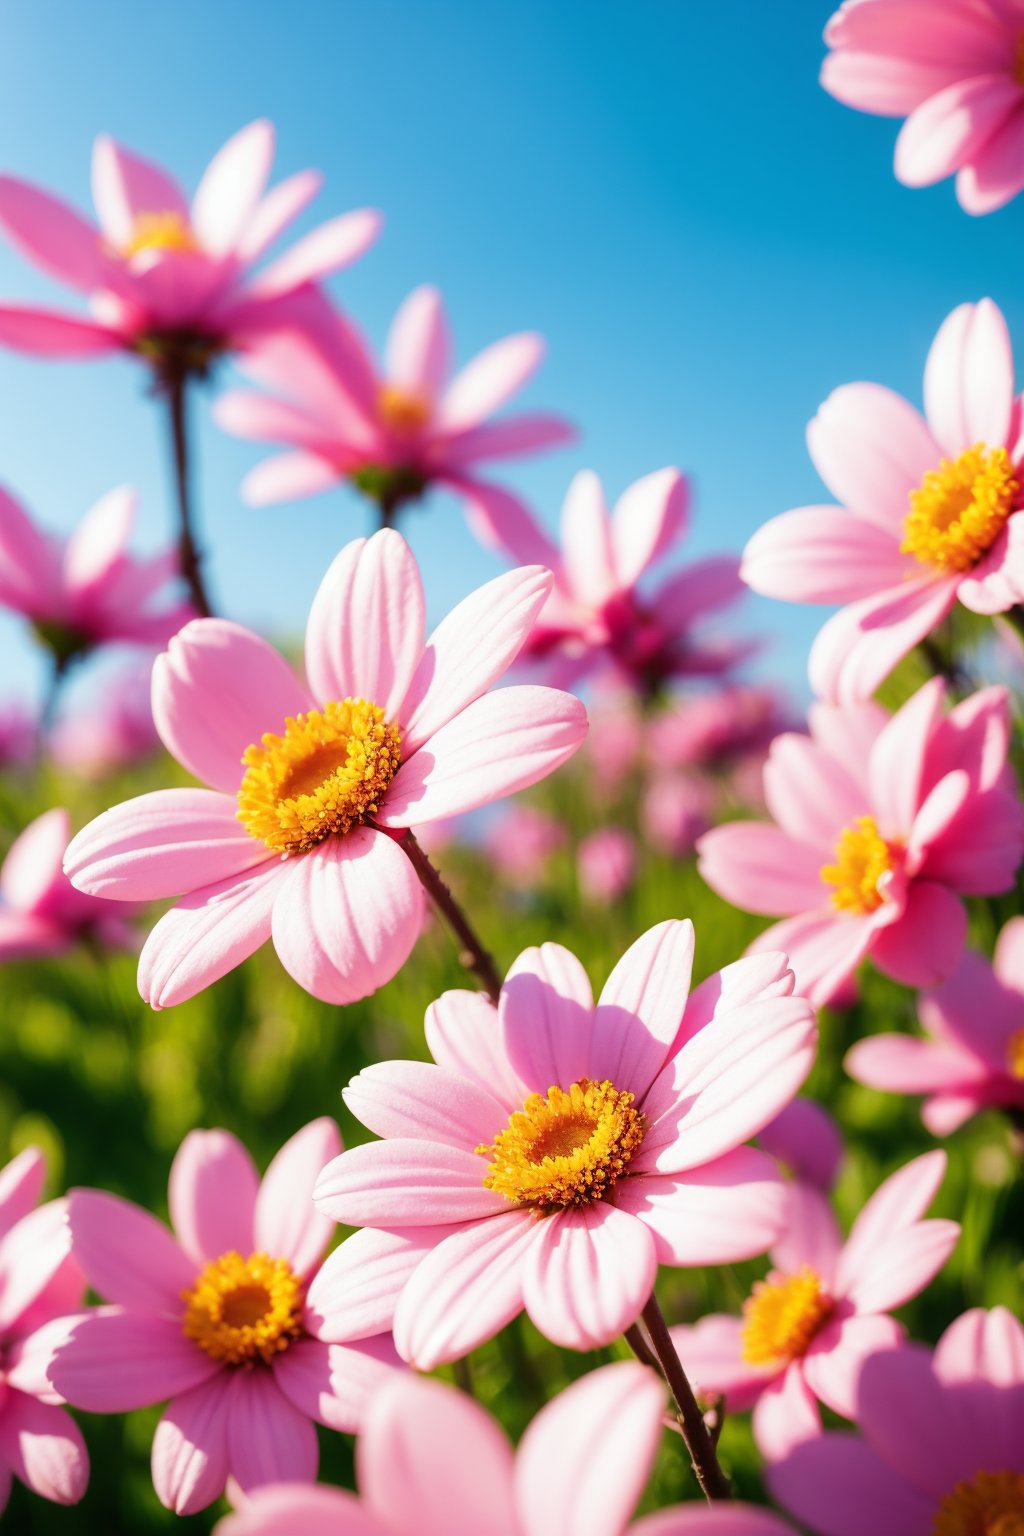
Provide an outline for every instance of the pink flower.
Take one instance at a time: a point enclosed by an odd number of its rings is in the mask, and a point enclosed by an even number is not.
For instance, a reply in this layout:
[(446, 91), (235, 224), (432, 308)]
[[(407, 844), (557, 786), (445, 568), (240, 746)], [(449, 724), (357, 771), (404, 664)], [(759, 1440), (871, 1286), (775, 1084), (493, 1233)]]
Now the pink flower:
[(306, 626), (306, 687), (276, 650), (251, 632), (226, 620), (204, 619), (187, 625), (153, 667), (153, 714), (167, 750), (210, 789), (171, 789), (143, 795), (105, 812), (79, 834), (67, 852), (66, 871), (78, 889), (117, 900), (149, 900), (187, 893), (155, 926), (140, 956), (139, 989), (154, 1008), (180, 1003), (225, 974), (271, 938), (285, 968), (311, 994), (338, 1005), (366, 997), (393, 976), (409, 956), (423, 923), (423, 891), (402, 845), (406, 829), (479, 807), (539, 780), (572, 755), (585, 735), (586, 713), (576, 698), (548, 689), (521, 687), (487, 692), (513, 661), (550, 589), (551, 574), (538, 568), (521, 569), (485, 585), (457, 606), (425, 644), (423, 588), (414, 556), (397, 532), (387, 530), (344, 547), (322, 582)]
[(789, 727), (789, 716), (776, 690), (761, 687), (733, 685), (710, 693), (689, 695), (672, 703), (671, 707), (651, 720), (648, 731), (648, 752), (652, 763), (658, 766), (723, 768), (734, 766), (738, 759), (765, 752), (776, 735)]
[(825, 1108), (811, 1098), (795, 1098), (759, 1133), (758, 1144), (773, 1157), (787, 1165), (796, 1179), (826, 1192), (831, 1189), (837, 1178), (844, 1151), (841, 1135), (835, 1121)]
[(701, 873), (712, 888), (739, 907), (786, 917), (755, 941), (753, 948), (783, 948), (790, 957), (800, 991), (819, 1007), (835, 996), (867, 954), (883, 972), (910, 986), (931, 986), (951, 973), (962, 952), (967, 927), (962, 896), (994, 894), (1010, 888), (1024, 849), (1024, 816), (1007, 769), (1009, 719), (1006, 689), (984, 689), (943, 715), (944, 685), (933, 679), (890, 718), (878, 705), (811, 707), (811, 738), (787, 733), (774, 742), (764, 773), (765, 798), (777, 824), (733, 823), (708, 831), (698, 845)]
[(164, 1506), (184, 1515), (205, 1507), (221, 1494), (230, 1475), (243, 1492), (280, 1479), (315, 1480), (319, 1453), (313, 1420), (346, 1433), (358, 1428), (371, 1394), (400, 1366), (389, 1335), (352, 1334), (335, 1324), (330, 1271), (319, 1263), (330, 1236), (330, 1223), (316, 1213), (309, 1198), (316, 1172), (342, 1145), (334, 1122), (320, 1118), (301, 1129), (277, 1153), (261, 1182), (245, 1147), (225, 1131), (191, 1131), (181, 1144), (170, 1172), (169, 1203), (174, 1235), (144, 1209), (104, 1192), (79, 1188), (68, 1197), (73, 1251), (92, 1288), (111, 1302), (80, 1318), (50, 1365), (50, 1380), (71, 1403), (90, 1412), (120, 1413), (169, 1400), (152, 1441), (152, 1471), (155, 1490)]
[(641, 806), (641, 817), (645, 835), (651, 844), (680, 858), (687, 858), (692, 854), (698, 839), (711, 826), (715, 795), (712, 784), (704, 777), (672, 773), (657, 773), (646, 786)]
[(850, 1075), (869, 1086), (903, 1094), (926, 1094), (921, 1116), (931, 1133), (946, 1136), (989, 1105), (1024, 1114), (1024, 917), (1011, 918), (998, 937), (993, 965), (975, 951), (965, 951), (956, 971), (941, 987), (920, 997), (919, 1016), (927, 1034), (924, 1039), (903, 1034), (882, 1034), (859, 1041), (844, 1062)]
[(77, 1425), (61, 1405), (63, 1399), (47, 1382), (46, 1369), (55, 1349), (66, 1338), (76, 1319), (71, 1315), (81, 1304), (85, 1282), (72, 1256), (65, 1199), (37, 1206), (45, 1178), (45, 1160), (40, 1150), (29, 1147), (0, 1172), (0, 1508), (6, 1507), (13, 1475), (42, 1497), (64, 1505), (76, 1503), (84, 1494), (89, 1474), (88, 1453)]
[(61, 868), (71, 832), (68, 811), (54, 807), (26, 827), (11, 845), (0, 869), (0, 962), (60, 954), (86, 938), (112, 948), (137, 948), (136, 936), (121, 914), (112, 911), (108, 903), (74, 889)]
[(924, 379), (925, 420), (905, 399), (880, 385), (857, 383), (834, 390), (808, 428), (808, 447), (820, 476), (842, 505), (798, 508), (773, 519), (755, 534), (743, 554), (742, 576), (757, 592), (795, 602), (847, 604), (820, 631), (810, 655), (809, 674), (816, 693), (836, 703), (867, 699), (892, 668), (960, 602), (977, 614), (999, 614), (1024, 599), (1024, 493), (1020, 401), (1015, 395), (1012, 351), (1005, 319), (988, 299), (955, 309), (940, 328), (928, 356)]
[(147, 659), (145, 664), (108, 677), (90, 700), (89, 706), (61, 716), (51, 731), (49, 744), (51, 757), (64, 770), (89, 779), (99, 779), (153, 756), (160, 746), (150, 703), (152, 661)]
[(274, 394), (234, 391), (217, 401), (214, 416), (223, 429), (243, 438), (285, 444), (291, 451), (261, 463), (243, 482), (243, 497), (252, 505), (262, 506), (324, 491), (346, 479), (390, 511), (436, 482), (465, 495), (485, 494), (498, 506), (510, 497), (475, 480), (475, 465), (573, 441), (576, 432), (563, 418), (547, 413), (529, 413), (492, 422), (486, 419), (522, 387), (543, 360), (544, 342), (535, 332), (512, 335), (488, 346), (449, 380), (450, 344), (441, 296), (436, 289), (421, 286), (404, 301), (392, 324), (382, 369), (353, 325), (321, 299), (307, 333), (270, 335), (249, 353), (243, 367)]
[(621, 827), (608, 827), (597, 830), (583, 839), (577, 851), (578, 880), (581, 894), (585, 901), (601, 903), (618, 900), (628, 891), (634, 880), (636, 864), (636, 844), (630, 833)]
[(814, 1015), (793, 989), (784, 955), (758, 956), (710, 977), (686, 1002), (693, 948), (692, 924), (671, 919), (648, 931), (619, 961), (594, 1007), (589, 981), (574, 954), (551, 942), (522, 954), (507, 975), (498, 1010), (477, 992), (449, 991), (426, 1013), (427, 1042), (436, 1063), (386, 1062), (364, 1069), (342, 1094), (350, 1110), (383, 1140), (353, 1148), (324, 1169), (314, 1192), (319, 1208), (339, 1222), (380, 1230), (357, 1233), (340, 1250), (357, 1245), (364, 1282), (396, 1298), (395, 1337), (400, 1354), (422, 1370), (460, 1357), (495, 1334), (524, 1307), (539, 1329), (560, 1346), (582, 1350), (607, 1344), (635, 1321), (650, 1295), (659, 1262), (680, 1266), (731, 1262), (764, 1251), (780, 1234), (786, 1195), (768, 1156), (744, 1145), (794, 1093), (809, 1069), (815, 1046)]
[(575, 476), (561, 510), (561, 549), (554, 545), (521, 505), (506, 497), (496, 504), (478, 498), (473, 510), (474, 527), (483, 541), (501, 546), (512, 558), (538, 560), (555, 571), (555, 588), (533, 632), (526, 656), (555, 664), (555, 673), (564, 686), (599, 667), (611, 667), (621, 681), (647, 692), (675, 676), (721, 675), (751, 651), (747, 643), (699, 641), (693, 630), (703, 618), (731, 604), (743, 592), (736, 561), (727, 555), (700, 560), (669, 575), (649, 593), (640, 592), (641, 578), (681, 539), (687, 524), (688, 485), (678, 469), (665, 468), (636, 481), (624, 492), (609, 516), (600, 480), (589, 470)]
[(40, 529), (12, 496), (0, 489), (0, 605), (29, 618), (38, 636), (64, 665), (102, 643), (163, 644), (194, 614), (191, 606), (179, 600), (161, 608), (156, 605), (156, 594), (179, 574), (176, 552), (171, 549), (139, 561), (126, 553), (135, 522), (137, 497), (131, 487), (118, 487), (96, 502), (65, 541)]
[(666, 1536), (793, 1536), (788, 1526), (775, 1515), (738, 1504), (716, 1509), (676, 1506), (632, 1525), (629, 1519), (650, 1474), (661, 1437), (666, 1395), (657, 1375), (635, 1361), (619, 1361), (589, 1373), (554, 1398), (534, 1417), (515, 1454), (500, 1428), (477, 1403), (440, 1382), (411, 1376), (391, 1382), (374, 1397), (356, 1453), (360, 1496), (335, 1488), (279, 1485), (261, 1490), (215, 1528), (218, 1536), (340, 1536), (455, 1536), (623, 1536), (626, 1531)]
[(323, 224), (253, 277), (251, 268), (319, 190), (320, 176), (309, 170), (290, 177), (264, 196), (274, 153), (274, 126), (258, 119), (225, 143), (204, 173), (190, 208), (175, 181), (163, 170), (101, 135), (93, 146), (92, 187), (99, 228), (52, 195), (10, 176), (0, 177), (0, 222), (13, 244), (44, 271), (88, 296), (90, 316), (80, 317), (24, 305), (0, 307), (0, 341), (19, 350), (50, 356), (81, 357), (127, 348), (158, 366), (169, 357), (200, 373), (218, 353), (245, 344), (288, 314), (289, 301), (312, 283), (351, 263), (373, 243), (380, 227), (380, 216), (369, 209), (347, 214)]
[(878, 1354), (864, 1365), (856, 1412), (862, 1436), (832, 1432), (800, 1445), (768, 1474), (773, 1494), (803, 1522), (824, 1536), (862, 1536), (865, 1531), (913, 1536), (966, 1536), (981, 1531), (1008, 1536), (1021, 1529), (1024, 1513), (1024, 1327), (1003, 1307), (965, 1311), (943, 1334), (933, 1353), (916, 1344)]
[(931, 1152), (910, 1162), (887, 1179), (865, 1205), (844, 1245), (827, 1199), (820, 1191), (799, 1181), (790, 1185), (790, 1212), (785, 1235), (771, 1252), (773, 1271), (755, 1286), (741, 1317), (709, 1315), (694, 1326), (672, 1329), (675, 1346), (699, 1392), (723, 1393), (730, 1413), (754, 1406), (753, 1430), (760, 1451), (771, 1461), (786, 1455), (793, 1445), (822, 1431), (817, 1400), (847, 1419), (857, 1417), (857, 1383), (865, 1360), (879, 1350), (900, 1345), (905, 1332), (887, 1313), (921, 1292), (943, 1265), (959, 1237), (960, 1225), (947, 1220), (920, 1220), (935, 1194), (946, 1167), (945, 1153)]
[(506, 879), (515, 885), (529, 887), (540, 878), (549, 859), (566, 845), (566, 829), (558, 819), (532, 806), (515, 803), (492, 820), (487, 827), (484, 843), (487, 857)]
[(630, 689), (608, 690), (598, 686), (588, 704), (589, 728), (587, 740), (580, 759), (580, 766), (586, 770), (588, 793), (600, 803), (607, 804), (620, 795), (641, 767), (648, 725), (644, 712), (634, 693)]
[(1024, 9), (1019, 0), (930, 0), (925, 14), (909, 0), (846, 0), (826, 25), (825, 40), (831, 51), (823, 63), (820, 82), (838, 101), (873, 114), (907, 118), (896, 142), (895, 169), (898, 180), (911, 188), (930, 185), (955, 173), (957, 198), (965, 211), (974, 215), (991, 212), (1011, 200), (1024, 186)]

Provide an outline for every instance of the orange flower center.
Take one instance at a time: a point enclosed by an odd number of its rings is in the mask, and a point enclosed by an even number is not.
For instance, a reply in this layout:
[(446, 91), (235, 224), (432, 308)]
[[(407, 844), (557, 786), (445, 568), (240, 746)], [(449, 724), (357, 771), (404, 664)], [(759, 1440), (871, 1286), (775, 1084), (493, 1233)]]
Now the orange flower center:
[(803, 1355), (816, 1334), (833, 1310), (833, 1302), (823, 1288), (818, 1274), (808, 1266), (803, 1266), (797, 1273), (756, 1283), (749, 1298), (743, 1305), (742, 1358), (746, 1363), (757, 1366), (780, 1366)]
[(893, 849), (881, 836), (873, 816), (863, 816), (842, 832), (836, 846), (834, 863), (822, 867), (820, 873), (823, 882), (834, 887), (830, 900), (838, 909), (862, 915), (871, 913), (882, 904), (885, 897), (879, 882), (894, 868)]
[(121, 249), (121, 256), (128, 258), (144, 250), (156, 249), (194, 252), (201, 249), (187, 221), (182, 214), (175, 211), (166, 210), (139, 213), (135, 218), (131, 239)]
[(946, 572), (962, 572), (974, 567), (995, 542), (1014, 508), (1021, 487), (1006, 448), (989, 449), (979, 443), (952, 461), (943, 459), (938, 469), (927, 473), (918, 488), (910, 493), (910, 510), (905, 520), (901, 552), (913, 554), (921, 564)]
[(979, 1472), (972, 1480), (959, 1483), (943, 1500), (935, 1515), (932, 1528), (933, 1536), (1024, 1536), (1024, 1475), (1012, 1472)]
[(237, 1365), (262, 1360), (268, 1364), (301, 1333), (302, 1285), (287, 1261), (258, 1252), (246, 1258), (233, 1250), (208, 1263), (192, 1287), (181, 1294), (186, 1306), (182, 1325), (184, 1334), (214, 1359), (226, 1364)]
[(430, 419), (432, 412), (432, 403), (424, 393), (385, 383), (378, 391), (378, 409), (383, 424), (396, 434), (411, 435), (423, 428)]
[(1020, 1028), (1013, 1033), (1008, 1043), (1006, 1054), (1006, 1065), (1009, 1075), (1019, 1080), (1024, 1080), (1024, 1028)]

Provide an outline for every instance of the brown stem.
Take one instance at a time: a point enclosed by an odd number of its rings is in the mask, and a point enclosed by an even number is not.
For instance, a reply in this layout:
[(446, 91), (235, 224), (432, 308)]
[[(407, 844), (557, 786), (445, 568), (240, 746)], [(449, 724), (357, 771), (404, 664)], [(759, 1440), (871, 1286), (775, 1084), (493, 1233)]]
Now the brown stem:
[(656, 1297), (652, 1294), (642, 1313), (652, 1344), (676, 1402), (680, 1427), (699, 1486), (709, 1501), (727, 1500), (731, 1498), (730, 1484), (718, 1461), (714, 1440), (706, 1424), (676, 1350)]
[(425, 890), (444, 917), (459, 942), (461, 963), (475, 974), (491, 1001), (497, 1004), (501, 986), (501, 978), (494, 960), (475, 932), (439, 873), (432, 865), (411, 831), (405, 834), (402, 844)]
[(650, 1347), (638, 1324), (634, 1324), (625, 1330), (624, 1337), (638, 1360), (655, 1371), (664, 1380), (664, 1372), (660, 1362)]
[(170, 366), (163, 373), (163, 388), (168, 400), (178, 509), (179, 532), (178, 545), (180, 569), (188, 587), (193, 607), (200, 616), (209, 617), (213, 611), (204, 582), (201, 559), (194, 535), (190, 489), (186, 413), (186, 394), (188, 373), (185, 368)]

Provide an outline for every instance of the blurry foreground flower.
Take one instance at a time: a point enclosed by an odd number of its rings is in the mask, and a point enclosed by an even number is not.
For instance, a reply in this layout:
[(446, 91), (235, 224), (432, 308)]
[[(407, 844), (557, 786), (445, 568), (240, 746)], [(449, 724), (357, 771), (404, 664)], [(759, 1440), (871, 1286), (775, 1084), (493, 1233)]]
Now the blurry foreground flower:
[(62, 807), (46, 812), (22, 831), (10, 847), (0, 869), (0, 962), (60, 954), (82, 940), (93, 941), (104, 947), (138, 949), (137, 935), (125, 920), (126, 914), (110, 906), (109, 902), (84, 894), (72, 886), (62, 869), (70, 834), (69, 815)]
[(892, 716), (874, 704), (841, 708), (818, 704), (810, 709), (811, 738), (789, 733), (775, 740), (764, 771), (765, 798), (777, 824), (736, 822), (708, 831), (698, 844), (701, 874), (713, 889), (740, 908), (767, 914), (790, 914), (755, 940), (754, 949), (783, 949), (790, 957), (799, 989), (818, 1007), (831, 1001), (866, 954), (885, 973), (910, 986), (932, 986), (956, 968), (967, 935), (963, 896), (997, 894), (1011, 888), (1024, 850), (1024, 813), (1006, 767), (1010, 725), (1006, 689), (984, 689), (943, 714), (944, 685), (933, 679)]
[(170, 1171), (169, 1202), (174, 1234), (147, 1212), (109, 1193), (79, 1188), (68, 1197), (73, 1252), (93, 1289), (110, 1302), (80, 1319), (50, 1365), (50, 1379), (72, 1404), (92, 1412), (121, 1413), (170, 1399), (154, 1435), (152, 1459), (153, 1484), (163, 1505), (181, 1515), (202, 1509), (222, 1493), (229, 1475), (243, 1492), (280, 1479), (314, 1480), (319, 1459), (314, 1421), (349, 1433), (359, 1428), (368, 1398), (400, 1364), (388, 1335), (350, 1341), (322, 1300), (315, 1300), (317, 1273), (331, 1227), (309, 1200), (316, 1171), (341, 1148), (334, 1122), (321, 1118), (304, 1127), (280, 1149), (261, 1182), (246, 1149), (226, 1131), (193, 1131), (183, 1140)]
[(162, 741), (183, 766), (213, 787), (156, 791), (109, 810), (84, 829), (68, 849), (67, 872), (81, 890), (119, 900), (147, 900), (188, 893), (154, 928), (140, 956), (139, 989), (154, 1008), (179, 1003), (221, 977), (270, 939), (289, 974), (314, 996), (341, 1005), (371, 994), (400, 970), (422, 929), (423, 890), (410, 857), (407, 829), (477, 808), (540, 780), (571, 756), (586, 734), (586, 713), (577, 699), (552, 689), (517, 687), (488, 692), (515, 659), (550, 588), (551, 574), (534, 566), (487, 583), (458, 605), (425, 643), (423, 591), (415, 559), (399, 533), (384, 530), (346, 546), (328, 570), (310, 611), (306, 639), (307, 688), (277, 651), (241, 626), (221, 620), (194, 620), (153, 667), (153, 712)]

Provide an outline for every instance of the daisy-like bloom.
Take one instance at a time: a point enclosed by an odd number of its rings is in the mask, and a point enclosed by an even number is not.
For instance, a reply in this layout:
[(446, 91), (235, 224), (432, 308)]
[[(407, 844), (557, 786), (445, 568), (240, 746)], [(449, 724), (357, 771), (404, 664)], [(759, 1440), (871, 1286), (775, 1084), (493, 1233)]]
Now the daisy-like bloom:
[(65, 1199), (38, 1206), (46, 1171), (42, 1151), (29, 1147), (0, 1171), (0, 1484), (0, 1513), (7, 1504), (14, 1476), (40, 1496), (61, 1504), (75, 1504), (84, 1494), (89, 1474), (88, 1453), (77, 1425), (61, 1405), (63, 1400), (47, 1381), (46, 1372), (54, 1351), (73, 1328), (86, 1283), (72, 1256)]
[(909, 187), (929, 186), (955, 173), (957, 198), (965, 211), (979, 216), (1004, 206), (1024, 188), (1024, 7), (1019, 0), (930, 0), (925, 11), (911, 0), (846, 0), (825, 26), (825, 40), (830, 50), (822, 66), (821, 83), (839, 102), (876, 115), (906, 118), (895, 145), (896, 178)]
[(367, 996), (394, 976), (411, 952), (423, 924), (423, 890), (403, 845), (407, 829), (476, 808), (542, 779), (575, 752), (586, 732), (586, 713), (577, 699), (550, 689), (523, 686), (487, 692), (513, 661), (550, 589), (551, 574), (536, 567), (518, 570), (479, 589), (454, 609), (425, 644), (423, 590), (416, 561), (400, 534), (386, 530), (345, 546), (325, 576), (309, 615), (305, 653), (308, 687), (274, 648), (228, 620), (197, 620), (187, 625), (153, 667), (153, 715), (162, 741), (178, 762), (211, 787), (156, 791), (110, 809), (85, 828), (69, 847), (65, 868), (76, 887), (93, 895), (134, 901), (185, 895), (155, 926), (140, 956), (139, 989), (154, 1008), (177, 1004), (224, 975), (271, 938), (293, 979), (317, 997), (339, 1005)]
[(248, 504), (261, 506), (315, 494), (347, 480), (391, 515), (403, 502), (420, 497), (431, 484), (441, 483), (463, 495), (488, 495), (499, 504), (504, 494), (475, 480), (477, 464), (533, 452), (574, 440), (575, 430), (560, 415), (533, 412), (491, 421), (487, 419), (526, 383), (543, 359), (544, 340), (535, 333), (518, 333), (491, 344), (449, 379), (451, 348), (441, 295), (426, 285), (413, 291), (398, 310), (389, 333), (384, 364), (379, 367), (356, 328), (320, 297), (309, 335), (292, 333), (268, 336), (245, 357), (244, 369), (274, 393), (234, 391), (217, 401), (214, 416), (223, 429), (243, 438), (280, 443), (290, 450), (264, 462), (246, 476), (242, 493)]
[(164, 1506), (184, 1515), (205, 1507), (222, 1493), (229, 1475), (243, 1492), (280, 1479), (314, 1481), (319, 1458), (314, 1421), (348, 1433), (359, 1428), (369, 1396), (401, 1366), (387, 1334), (351, 1340), (338, 1326), (317, 1277), (331, 1225), (313, 1208), (310, 1196), (316, 1172), (342, 1145), (334, 1122), (323, 1118), (306, 1125), (279, 1150), (261, 1182), (248, 1152), (234, 1137), (220, 1130), (190, 1132), (176, 1154), (168, 1183), (172, 1232), (148, 1212), (104, 1191), (73, 1190), (68, 1201), (73, 1252), (93, 1289), (110, 1303), (81, 1317), (53, 1356), (48, 1377), (69, 1402), (90, 1412), (121, 1413), (168, 1400), (151, 1446), (154, 1488)]
[(769, 1459), (778, 1459), (801, 1440), (820, 1434), (819, 1400), (847, 1419), (856, 1417), (857, 1381), (865, 1360), (876, 1351), (900, 1345), (905, 1332), (887, 1313), (919, 1293), (942, 1267), (959, 1237), (959, 1224), (944, 1220), (921, 1220), (943, 1177), (947, 1160), (942, 1152), (930, 1152), (906, 1165), (885, 1181), (865, 1205), (844, 1244), (827, 1198), (817, 1189), (797, 1181), (790, 1186), (790, 1210), (785, 1234), (771, 1251), (772, 1272), (755, 1284), (741, 1316), (709, 1315), (695, 1325), (672, 1329), (673, 1340), (698, 1393), (724, 1393), (727, 1412), (753, 1407), (753, 1431), (760, 1451)]
[(24, 508), (8, 493), (0, 489), (0, 605), (28, 618), (39, 640), (51, 650), (61, 667), (105, 642), (162, 646), (195, 612), (182, 600), (160, 604), (158, 593), (179, 576), (178, 558), (173, 548), (142, 560), (130, 556), (127, 548), (136, 520), (137, 496), (131, 487), (120, 487), (106, 494), (87, 512), (66, 540), (38, 528)]
[(877, 384), (851, 383), (833, 392), (808, 427), (808, 448), (820, 476), (842, 505), (804, 507), (777, 516), (756, 533), (743, 554), (742, 576), (757, 592), (794, 602), (846, 604), (821, 630), (812, 647), (808, 671), (816, 693), (834, 703), (868, 698), (899, 660), (937, 626), (958, 601), (978, 614), (1002, 613), (1024, 599), (1024, 480), (1020, 401), (1014, 392), (1014, 366), (1008, 330), (1000, 310), (988, 299), (958, 307), (943, 323), (929, 351), (924, 378), (925, 417), (899, 395)]
[(53, 807), (25, 828), (11, 845), (0, 867), (0, 962), (61, 954), (85, 939), (109, 948), (137, 949), (137, 936), (121, 914), (107, 902), (77, 891), (63, 872), (63, 861), (69, 841), (70, 822), (67, 810)]
[(638, 1536), (792, 1536), (789, 1525), (768, 1511), (732, 1504), (714, 1509), (676, 1506), (632, 1523), (629, 1519), (648, 1479), (662, 1435), (666, 1396), (656, 1374), (635, 1361), (620, 1361), (587, 1374), (556, 1397), (535, 1416), (514, 1453), (499, 1425), (475, 1402), (440, 1382), (409, 1376), (383, 1386), (371, 1402), (355, 1459), (359, 1496), (344, 1490), (281, 1485), (261, 1490), (216, 1527), (216, 1536), (291, 1536), (300, 1529), (308, 1536), (451, 1536), (469, 1532), (497, 1536), (621, 1536), (628, 1530)]
[(967, 928), (962, 896), (995, 894), (1010, 889), (1024, 850), (1024, 816), (1007, 765), (1009, 722), (1007, 690), (989, 687), (943, 713), (944, 684), (938, 678), (924, 685), (894, 716), (873, 704), (842, 708), (817, 704), (810, 711), (810, 737), (787, 733), (774, 742), (764, 772), (765, 800), (776, 824), (738, 822), (712, 829), (698, 843), (701, 874), (725, 900), (750, 911), (785, 916), (751, 946), (786, 950), (796, 975), (798, 990), (820, 1007), (835, 998), (865, 955), (894, 979), (916, 987), (933, 985), (951, 974), (962, 953)]
[(706, 693), (689, 695), (679, 699), (649, 722), (647, 751), (654, 766), (726, 770), (751, 757), (763, 757), (775, 736), (789, 727), (792, 718), (777, 690), (763, 687), (731, 685)]
[(858, 1392), (857, 1420), (863, 1436), (834, 1432), (801, 1444), (769, 1472), (769, 1485), (779, 1501), (820, 1536), (862, 1536), (866, 1531), (903, 1536), (1017, 1536), (1024, 1527), (1024, 1326), (1003, 1307), (987, 1312), (979, 1308), (964, 1313), (942, 1335), (933, 1353), (916, 1344), (880, 1353), (865, 1363)]
[(580, 892), (585, 901), (601, 904), (620, 899), (632, 887), (636, 869), (636, 845), (631, 833), (620, 827), (607, 827), (599, 829), (582, 840), (577, 851), (577, 867)]
[(959, 966), (946, 983), (918, 999), (919, 1017), (926, 1033), (924, 1038), (901, 1034), (882, 1034), (859, 1041), (847, 1055), (845, 1066), (851, 1076), (870, 1087), (905, 1094), (923, 1094), (922, 1119), (933, 1135), (947, 1135), (986, 1107), (999, 1107), (1024, 1116), (1024, 917), (1011, 918), (999, 935), (993, 963), (973, 951), (965, 950)]
[(372, 209), (353, 212), (326, 222), (253, 277), (251, 269), (319, 190), (321, 177), (313, 171), (298, 172), (265, 193), (274, 154), (274, 129), (268, 121), (258, 120), (231, 137), (210, 163), (189, 206), (176, 182), (162, 169), (102, 135), (94, 142), (92, 184), (98, 227), (52, 195), (14, 177), (0, 176), (0, 228), (32, 263), (89, 297), (89, 315), (75, 316), (29, 305), (0, 305), (0, 344), (46, 356), (86, 357), (126, 348), (159, 369), (170, 365), (181, 371), (204, 372), (217, 354), (237, 348), (283, 320), (295, 295), (359, 257), (376, 239), (381, 219)]
[(676, 676), (716, 676), (726, 672), (752, 651), (751, 643), (699, 638), (700, 622), (734, 602), (744, 591), (736, 559), (726, 556), (706, 557), (666, 576), (649, 591), (639, 589), (649, 570), (679, 543), (687, 528), (688, 486), (679, 470), (665, 467), (628, 486), (609, 515), (600, 479), (589, 470), (574, 476), (561, 512), (561, 547), (553, 543), (522, 505), (507, 496), (476, 500), (472, 524), (483, 541), (501, 547), (511, 558), (537, 560), (555, 571), (555, 588), (533, 632), (526, 656), (545, 663), (563, 687), (600, 668), (631, 687), (650, 694)]
[(349, 1238), (366, 1283), (398, 1297), (393, 1326), (399, 1353), (422, 1370), (460, 1357), (493, 1335), (524, 1308), (540, 1330), (561, 1347), (585, 1349), (606, 1345), (634, 1322), (650, 1297), (658, 1262), (679, 1266), (725, 1263), (765, 1251), (781, 1234), (786, 1192), (768, 1155), (742, 1145), (775, 1115), (808, 1074), (816, 1041), (812, 1011), (794, 995), (784, 955), (763, 955), (710, 977), (686, 1001), (694, 946), (691, 923), (669, 920), (650, 930), (618, 961), (595, 1006), (588, 979), (576, 956), (552, 942), (521, 954), (508, 974), (497, 1011), (480, 993), (449, 991), (426, 1014), (426, 1037), (435, 1062), (383, 1062), (360, 1073), (342, 1094), (352, 1113), (383, 1139), (354, 1148), (325, 1168), (314, 1191), (319, 1208), (339, 1222), (378, 1230)]

